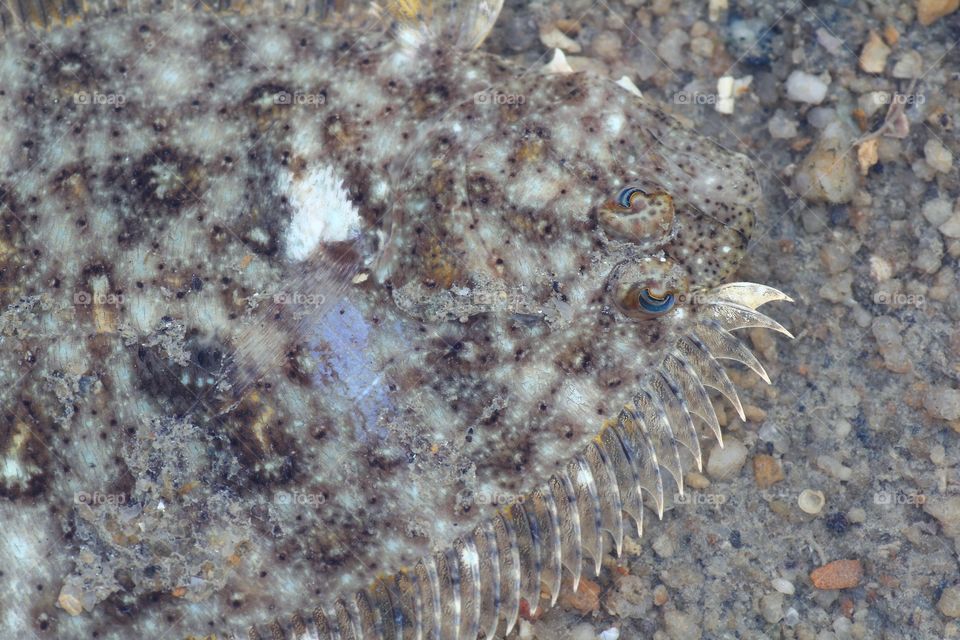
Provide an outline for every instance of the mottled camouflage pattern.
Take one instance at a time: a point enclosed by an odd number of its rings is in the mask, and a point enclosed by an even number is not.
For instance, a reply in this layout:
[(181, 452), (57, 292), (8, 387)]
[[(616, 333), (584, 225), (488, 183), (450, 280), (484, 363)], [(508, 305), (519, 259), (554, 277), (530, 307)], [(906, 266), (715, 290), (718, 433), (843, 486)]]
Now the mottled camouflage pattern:
[[(447, 545), (493, 508), (542, 481), (630, 402), (642, 377), (698, 314), (694, 295), (727, 279), (743, 254), (760, 196), (745, 159), (715, 147), (609, 79), (583, 74), (547, 75), (428, 38), (417, 50), (399, 44), (380, 27), (353, 28), (303, 19), (301, 6), (293, 12), (122, 12), (47, 30), (9, 28), (0, 46), (0, 381), (2, 390), (0, 512), (5, 582), (1, 636), (145, 638), (243, 627), (365, 585), (377, 573), (412, 564), (435, 545)], [(338, 177), (363, 223), (350, 241), (322, 243), (306, 260), (292, 261), (283, 252), (295, 206), (286, 188), (323, 169)], [(654, 321), (628, 317), (611, 298), (624, 268), (638, 281), (683, 283), (677, 310)], [(629, 184), (644, 190), (634, 208), (653, 211), (622, 223), (610, 203)]]

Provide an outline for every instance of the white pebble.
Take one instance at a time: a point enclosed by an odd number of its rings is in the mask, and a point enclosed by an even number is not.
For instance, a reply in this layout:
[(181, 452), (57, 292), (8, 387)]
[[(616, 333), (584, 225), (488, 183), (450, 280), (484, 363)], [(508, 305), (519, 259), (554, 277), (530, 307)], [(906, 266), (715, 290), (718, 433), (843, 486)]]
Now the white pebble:
[(800, 509), (806, 513), (812, 515), (818, 514), (822, 509), (825, 503), (825, 497), (823, 493), (817, 490), (806, 489), (799, 494), (797, 502)]
[(723, 449), (717, 444), (711, 449), (707, 465), (707, 474), (715, 479), (726, 479), (736, 476), (745, 463), (748, 453), (746, 447), (735, 438), (726, 437)]
[(787, 96), (790, 100), (814, 104), (820, 104), (826, 96), (828, 85), (817, 76), (802, 71), (796, 70), (791, 73), (786, 82), (787, 88)]
[(927, 163), (937, 171), (943, 173), (947, 173), (951, 170), (953, 162), (953, 153), (948, 149), (936, 138), (931, 138), (924, 144), (924, 152)]
[(619, 629), (615, 627), (611, 627), (611, 628), (604, 631), (598, 636), (598, 640), (618, 640), (620, 634)]
[(793, 595), (795, 592), (795, 588), (792, 582), (780, 577), (772, 579), (772, 585), (775, 590), (786, 595)]

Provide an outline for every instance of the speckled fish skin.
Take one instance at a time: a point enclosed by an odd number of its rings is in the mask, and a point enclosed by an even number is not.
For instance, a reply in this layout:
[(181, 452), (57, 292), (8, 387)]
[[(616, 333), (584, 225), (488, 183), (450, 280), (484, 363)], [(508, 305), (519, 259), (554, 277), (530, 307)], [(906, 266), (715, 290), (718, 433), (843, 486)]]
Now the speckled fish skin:
[[(394, 38), (382, 28), (354, 29), (300, 18), (301, 5), (287, 13), (123, 12), (44, 31), (9, 30), (0, 44), (0, 379), (3, 395), (0, 557), (16, 579), (0, 636), (27, 630), (41, 637), (129, 638), (243, 629), (366, 587), (376, 575), (401, 568), (467, 534), (498, 505), (531, 492), (582, 450), (629, 406), (641, 420), (640, 387), (684, 397), (649, 378), (695, 327), (717, 356), (748, 361), (714, 326), (778, 328), (751, 309), (779, 296), (763, 288), (718, 290), (742, 257), (762, 198), (747, 161), (708, 142), (609, 79), (583, 74), (547, 75), (439, 38)], [(696, 437), (677, 437), (694, 456), (663, 456), (668, 426), (644, 436), (652, 455), (641, 482), (663, 509), (660, 465), (677, 477), (700, 457)], [(633, 317), (617, 306), (622, 279), (678, 296), (676, 310), (654, 319)], [(623, 223), (612, 200), (629, 185), (638, 188), (638, 219)], [(706, 384), (730, 391), (702, 354), (674, 360), (702, 366)], [(649, 409), (665, 419), (689, 414), (665, 402)], [(620, 543), (606, 510), (602, 523)]]

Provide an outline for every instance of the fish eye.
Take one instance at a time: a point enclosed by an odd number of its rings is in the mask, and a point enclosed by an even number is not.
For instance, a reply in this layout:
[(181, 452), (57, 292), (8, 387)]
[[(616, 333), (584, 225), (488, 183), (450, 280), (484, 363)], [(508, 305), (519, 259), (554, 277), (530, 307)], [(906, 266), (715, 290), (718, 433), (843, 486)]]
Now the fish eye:
[(611, 301), (618, 310), (628, 317), (640, 320), (648, 320), (666, 315), (682, 302), (688, 290), (688, 284), (685, 271), (669, 259), (644, 258), (626, 260), (613, 267), (606, 287)]
[(676, 300), (675, 292), (669, 291), (659, 292), (648, 286), (641, 284), (635, 284), (621, 291), (617, 297), (617, 303), (621, 310), (629, 316), (637, 318), (652, 318), (666, 314), (675, 306)]
[(675, 215), (673, 198), (667, 193), (661, 190), (645, 190), (636, 186), (628, 186), (621, 189), (612, 200), (607, 201), (599, 207), (598, 220), (606, 232), (612, 236), (639, 244), (660, 243), (669, 237), (672, 229)]
[(633, 199), (639, 194), (646, 195), (643, 191), (635, 187), (626, 187), (619, 192), (616, 199), (617, 204), (624, 209), (630, 209), (633, 203)]

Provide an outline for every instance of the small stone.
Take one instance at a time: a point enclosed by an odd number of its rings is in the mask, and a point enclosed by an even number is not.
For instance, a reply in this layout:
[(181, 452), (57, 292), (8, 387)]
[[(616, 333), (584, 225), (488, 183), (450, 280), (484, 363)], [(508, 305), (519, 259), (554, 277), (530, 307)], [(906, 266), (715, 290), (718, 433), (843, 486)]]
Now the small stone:
[(913, 356), (911, 352), (904, 347), (900, 333), (900, 322), (888, 316), (881, 316), (874, 319), (872, 326), (872, 332), (878, 344), (878, 349), (884, 360), (884, 365), (887, 369), (896, 373), (908, 373), (912, 368)]
[(768, 131), (773, 138), (782, 139), (787, 139), (796, 137), (797, 133), (797, 121), (787, 117), (783, 111), (778, 109), (767, 123)]
[(838, 480), (844, 482), (849, 481), (852, 477), (853, 472), (851, 468), (846, 466), (831, 456), (827, 455), (822, 455), (817, 458), (817, 466), (826, 473)]
[(577, 591), (573, 591), (572, 582), (565, 578), (563, 586), (559, 600), (561, 607), (571, 610), (575, 610), (583, 614), (591, 613), (599, 610), (601, 588), (597, 583), (585, 577), (581, 577)]
[(683, 53), (683, 48), (689, 43), (690, 39), (686, 32), (680, 29), (673, 29), (666, 34), (660, 41), (657, 46), (657, 55), (672, 69), (679, 69), (683, 67), (684, 58)]
[(857, 587), (863, 579), (863, 570), (861, 562), (857, 559), (851, 560), (837, 560), (813, 570), (809, 576), (816, 589), (825, 590), (833, 590)]
[(847, 517), (848, 521), (852, 524), (863, 524), (866, 520), (866, 511), (861, 507), (852, 507), (847, 513)]
[(767, 489), (784, 479), (784, 475), (781, 467), (778, 461), (772, 456), (765, 454), (757, 454), (753, 459), (754, 480), (757, 486), (762, 489)]
[(877, 255), (871, 255), (869, 259), (870, 271), (871, 278), (878, 283), (882, 283), (888, 281), (893, 275), (893, 266), (886, 260), (882, 257)]
[(697, 490), (701, 490), (709, 487), (711, 483), (707, 477), (700, 473), (692, 470), (685, 475), (685, 482), (690, 487)]
[(691, 39), (690, 46), (691, 52), (699, 57), (708, 59), (713, 57), (715, 46), (713, 40), (707, 37), (696, 37)]
[(776, 592), (761, 596), (759, 604), (760, 612), (764, 619), (770, 624), (776, 624), (783, 618), (783, 609), (784, 597), (783, 593)]
[(669, 609), (664, 612), (664, 625), (667, 636), (672, 640), (699, 640), (702, 636), (702, 630), (693, 616), (677, 610)]
[(922, 58), (919, 53), (912, 51), (907, 51), (894, 66), (891, 73), (894, 78), (905, 79), (919, 78), (922, 74), (923, 62)]
[(951, 538), (960, 536), (960, 495), (948, 496), (933, 495), (926, 496), (923, 507), (924, 511), (939, 521), (944, 531), (944, 534)]
[(868, 175), (870, 168), (877, 164), (879, 155), (878, 153), (880, 140), (877, 138), (871, 138), (861, 143), (857, 148), (857, 158), (860, 169), (860, 174), (864, 176)]
[(953, 618), (960, 617), (960, 585), (955, 585), (944, 589), (938, 602), (937, 607), (943, 615)]
[(824, 244), (821, 248), (819, 254), (820, 260), (831, 276), (848, 270), (852, 260), (852, 256), (844, 243), (837, 241)]
[(938, 227), (940, 233), (949, 238), (960, 238), (960, 211), (952, 214), (951, 217)]
[(542, 44), (549, 49), (559, 49), (573, 53), (579, 53), (582, 49), (581, 45), (576, 42), (562, 32), (554, 26), (540, 32), (540, 39)]
[(931, 138), (924, 144), (924, 153), (927, 163), (937, 171), (941, 173), (946, 173), (950, 172), (953, 162), (953, 155), (937, 138)]
[(879, 34), (871, 30), (867, 42), (862, 49), (859, 61), (861, 69), (869, 73), (883, 73), (887, 58), (891, 52), (890, 48), (883, 40)]
[(672, 538), (667, 535), (660, 535), (653, 542), (652, 547), (657, 556), (664, 558), (669, 558), (673, 556), (675, 550)]
[(611, 31), (604, 31), (595, 36), (591, 42), (591, 50), (594, 55), (609, 62), (617, 60), (621, 57), (622, 45), (622, 40), (617, 34)]
[(918, 22), (924, 26), (928, 26), (939, 19), (956, 11), (960, 6), (960, 0), (917, 0), (916, 5)]
[(653, 601), (655, 606), (660, 607), (664, 605), (669, 599), (669, 594), (666, 586), (662, 584), (655, 585), (653, 592)]
[(748, 404), (743, 406), (745, 416), (748, 421), (758, 423), (763, 422), (767, 416), (767, 412), (758, 406)]
[(820, 104), (826, 96), (828, 88), (828, 84), (819, 77), (799, 70), (794, 70), (786, 80), (787, 92), (787, 96), (790, 100), (798, 102), (803, 102), (811, 104)]
[(722, 449), (718, 443), (714, 445), (710, 453), (707, 465), (707, 473), (711, 478), (719, 480), (735, 477), (744, 465), (748, 452), (745, 446), (739, 440), (727, 436)]
[(61, 590), (58, 599), (57, 604), (70, 615), (80, 615), (83, 611), (82, 599), (82, 594), (77, 586), (72, 584), (65, 584)]
[(931, 416), (938, 419), (950, 421), (960, 419), (960, 391), (946, 387), (938, 386), (929, 388), (924, 397), (924, 407)]
[(825, 497), (822, 491), (806, 489), (799, 494), (797, 501), (799, 508), (806, 513), (812, 515), (819, 514), (825, 503)]
[(922, 215), (931, 225), (939, 227), (951, 217), (953, 207), (948, 199), (940, 197), (935, 199), (930, 200), (924, 203), (922, 209)]
[(848, 142), (840, 137), (827, 137), (826, 130), (823, 137), (813, 148), (800, 165), (794, 177), (794, 189), (807, 201), (840, 204), (850, 202), (855, 195), (858, 183), (858, 172)]
[(604, 601), (604, 607), (608, 613), (618, 617), (635, 618), (645, 618), (652, 605), (652, 596), (648, 587), (641, 578), (635, 575), (626, 575), (619, 578), (616, 582), (616, 588), (610, 592)]
[(778, 578), (773, 579), (771, 583), (773, 587), (777, 592), (787, 595), (793, 595), (795, 592), (795, 587), (793, 583), (786, 579), (778, 577)]

